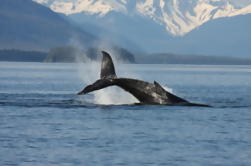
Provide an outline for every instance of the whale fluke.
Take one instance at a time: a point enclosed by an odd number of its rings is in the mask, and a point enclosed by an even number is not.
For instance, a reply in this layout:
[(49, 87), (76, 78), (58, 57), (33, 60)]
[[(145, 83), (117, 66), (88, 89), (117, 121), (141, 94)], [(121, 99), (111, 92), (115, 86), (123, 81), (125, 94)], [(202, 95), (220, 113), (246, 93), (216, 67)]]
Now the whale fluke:
[(167, 105), (190, 106), (209, 106), (207, 105), (192, 103), (188, 102), (188, 101), (173, 94), (164, 89), (158, 82), (154, 81), (154, 83), (151, 83), (140, 80), (127, 78), (119, 78), (116, 76), (115, 69), (111, 56), (106, 52), (102, 51), (103, 56), (102, 61), (101, 68), (100, 79), (93, 83), (93, 84), (86, 86), (83, 90), (78, 93), (78, 95), (86, 94), (91, 92), (97, 90), (111, 86), (115, 85), (123, 89), (128, 92), (132, 95), (139, 100), (140, 104), (155, 104)]
[(103, 51), (102, 50), (102, 54), (103, 56), (101, 66), (100, 79), (95, 82), (92, 84), (87, 86), (81, 91), (77, 93), (79, 95), (86, 94), (93, 91), (105, 88), (109, 86), (115, 85), (114, 84), (114, 79), (117, 78), (115, 71), (115, 68), (111, 57), (107, 52)]
[(107, 87), (110, 86), (114, 85), (112, 81), (108, 79), (100, 79), (98, 80), (92, 84), (87, 86), (81, 91), (77, 93), (79, 95), (86, 94), (96, 90), (102, 89)]

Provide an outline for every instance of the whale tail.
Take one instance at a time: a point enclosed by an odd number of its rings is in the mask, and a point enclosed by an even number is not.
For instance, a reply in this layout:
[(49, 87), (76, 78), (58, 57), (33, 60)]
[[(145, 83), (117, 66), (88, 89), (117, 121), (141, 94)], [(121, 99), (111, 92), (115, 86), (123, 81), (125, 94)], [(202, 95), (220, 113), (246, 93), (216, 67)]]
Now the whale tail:
[(170, 93), (163, 88), (160, 84), (155, 81), (152, 83), (147, 82), (139, 80), (127, 78), (117, 78), (115, 71), (115, 68), (111, 57), (107, 52), (103, 51), (102, 52), (103, 56), (101, 66), (100, 79), (99, 79), (95, 82), (92, 84), (87, 86), (81, 91), (77, 94), (80, 95), (85, 94), (111, 86), (115, 85), (123, 89), (131, 94), (136, 98), (137, 98), (140, 103), (145, 104), (157, 104), (183, 106), (197, 106), (210, 107), (207, 105), (201, 104), (191, 103), (175, 95)]
[(100, 79), (98, 80), (92, 84), (87, 86), (81, 91), (76, 94), (81, 95), (86, 94), (88, 93), (97, 90), (105, 88), (109, 86), (115, 85), (114, 84), (113, 78), (117, 78), (115, 71), (115, 68), (111, 57), (107, 52), (103, 51), (102, 50), (102, 54), (103, 56), (101, 66)]

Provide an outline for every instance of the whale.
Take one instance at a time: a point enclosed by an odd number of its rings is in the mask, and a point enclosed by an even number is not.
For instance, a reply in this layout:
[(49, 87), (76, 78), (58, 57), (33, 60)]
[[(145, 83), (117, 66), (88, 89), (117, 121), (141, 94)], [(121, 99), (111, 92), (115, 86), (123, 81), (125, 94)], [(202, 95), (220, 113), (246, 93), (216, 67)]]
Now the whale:
[(77, 95), (84, 95), (97, 90), (112, 86), (117, 86), (128, 92), (136, 98), (139, 102), (134, 104), (145, 105), (156, 105), (179, 106), (194, 106), (209, 107), (209, 105), (203, 104), (192, 103), (188, 101), (169, 92), (165, 89), (157, 82), (155, 81), (152, 83), (141, 80), (129, 78), (123, 78), (117, 77), (113, 61), (108, 52), (102, 51), (102, 55), (103, 55), (102, 59), (101, 66), (100, 78), (92, 84), (91, 85), (87, 85), (84, 89), (77, 93)]

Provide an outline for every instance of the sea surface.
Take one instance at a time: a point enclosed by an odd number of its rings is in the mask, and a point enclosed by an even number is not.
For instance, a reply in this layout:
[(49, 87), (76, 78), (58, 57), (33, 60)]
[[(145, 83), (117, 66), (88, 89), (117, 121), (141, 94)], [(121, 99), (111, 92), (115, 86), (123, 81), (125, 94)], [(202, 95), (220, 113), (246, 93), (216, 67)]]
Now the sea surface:
[(0, 166), (136, 166), (251, 166), (251, 66), (162, 65), (116, 64), (117, 76), (137, 78), (152, 82), (155, 80), (173, 93), (192, 102), (208, 104), (213, 107), (194, 107), (139, 105), (133, 105), (136, 100), (124, 91), (117, 88), (111, 88), (84, 96), (77, 96), (76, 93), (81, 90), (88, 84), (99, 78), (100, 63), (82, 64), (52, 63), (18, 63), (0, 62)]

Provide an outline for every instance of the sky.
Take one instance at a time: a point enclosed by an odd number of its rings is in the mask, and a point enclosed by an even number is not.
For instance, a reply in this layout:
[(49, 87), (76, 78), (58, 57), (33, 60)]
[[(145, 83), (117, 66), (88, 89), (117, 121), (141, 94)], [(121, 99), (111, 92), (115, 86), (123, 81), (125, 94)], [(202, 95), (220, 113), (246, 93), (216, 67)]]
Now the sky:
[(229, 0), (236, 5), (241, 7), (246, 5), (251, 4), (251, 0)]

